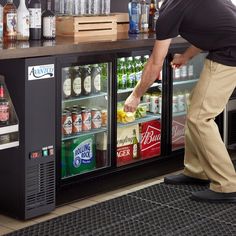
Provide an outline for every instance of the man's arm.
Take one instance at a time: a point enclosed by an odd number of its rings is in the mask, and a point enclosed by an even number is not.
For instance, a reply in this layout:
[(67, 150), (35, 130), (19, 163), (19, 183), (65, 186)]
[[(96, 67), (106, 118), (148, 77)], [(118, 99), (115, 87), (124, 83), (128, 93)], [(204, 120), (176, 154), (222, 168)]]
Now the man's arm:
[(128, 112), (134, 112), (136, 109), (140, 101), (141, 97), (153, 83), (159, 76), (162, 69), (163, 63), (168, 51), (170, 45), (171, 39), (168, 39), (164, 40), (156, 40), (153, 50), (153, 51), (147, 63), (144, 68), (141, 79), (134, 89), (130, 96), (126, 99), (124, 107), (124, 110)]
[(187, 64), (189, 60), (190, 60), (195, 56), (199, 54), (202, 50), (192, 45), (182, 54), (175, 54), (173, 59), (171, 63), (172, 67), (175, 68), (181, 67), (183, 65)]

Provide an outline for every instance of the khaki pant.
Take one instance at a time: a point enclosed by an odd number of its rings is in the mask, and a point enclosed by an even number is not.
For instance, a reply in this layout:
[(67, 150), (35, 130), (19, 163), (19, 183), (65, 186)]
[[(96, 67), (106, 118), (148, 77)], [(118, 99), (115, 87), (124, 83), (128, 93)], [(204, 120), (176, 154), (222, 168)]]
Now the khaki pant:
[(236, 192), (236, 173), (225, 145), (222, 140), (217, 126), (214, 121), (215, 117), (223, 111), (236, 85), (236, 67), (226, 66), (206, 59), (204, 67), (199, 80), (192, 92), (190, 96), (190, 105), (186, 120), (185, 133), (185, 158), (184, 163), (185, 165), (184, 174), (192, 177), (211, 180), (210, 189), (217, 192)]

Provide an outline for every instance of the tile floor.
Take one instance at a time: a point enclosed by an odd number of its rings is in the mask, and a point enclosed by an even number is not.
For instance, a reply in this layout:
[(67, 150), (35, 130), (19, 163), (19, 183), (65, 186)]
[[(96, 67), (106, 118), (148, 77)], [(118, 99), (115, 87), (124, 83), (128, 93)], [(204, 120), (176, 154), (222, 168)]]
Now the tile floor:
[(20, 221), (13, 218), (11, 218), (5, 215), (0, 215), (0, 236), (31, 225), (48, 220), (49, 219), (56, 217), (63, 214), (69, 213), (73, 211), (87, 207), (97, 203), (112, 199), (140, 189), (156, 184), (163, 182), (163, 177), (165, 176), (162, 176), (148, 180), (132, 185), (112, 191), (102, 194), (88, 198), (87, 199), (76, 202), (57, 208), (52, 212), (46, 215), (26, 221)]

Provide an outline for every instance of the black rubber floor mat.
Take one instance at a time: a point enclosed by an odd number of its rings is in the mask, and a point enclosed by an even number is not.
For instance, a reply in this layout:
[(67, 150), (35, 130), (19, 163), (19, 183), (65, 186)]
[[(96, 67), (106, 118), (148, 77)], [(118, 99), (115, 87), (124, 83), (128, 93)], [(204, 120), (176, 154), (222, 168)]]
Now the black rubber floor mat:
[(120, 197), (97, 204), (87, 208), (83, 209), (37, 224), (28, 227), (9, 234), (7, 236), (89, 236), (169, 236), (188, 236), (192, 235), (201, 236), (236, 236), (236, 204), (217, 204), (196, 202), (190, 199), (191, 193), (206, 188), (202, 186), (176, 186), (172, 185), (158, 184), (134, 192)]

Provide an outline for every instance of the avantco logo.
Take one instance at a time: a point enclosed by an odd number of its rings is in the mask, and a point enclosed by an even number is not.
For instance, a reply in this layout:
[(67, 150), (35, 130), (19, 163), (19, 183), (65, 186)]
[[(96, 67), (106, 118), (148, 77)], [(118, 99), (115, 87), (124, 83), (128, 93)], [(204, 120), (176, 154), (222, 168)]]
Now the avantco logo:
[(48, 65), (43, 65), (29, 66), (28, 69), (28, 80), (37, 80), (42, 79), (53, 78), (54, 76), (55, 67), (54, 64), (46, 64)]

